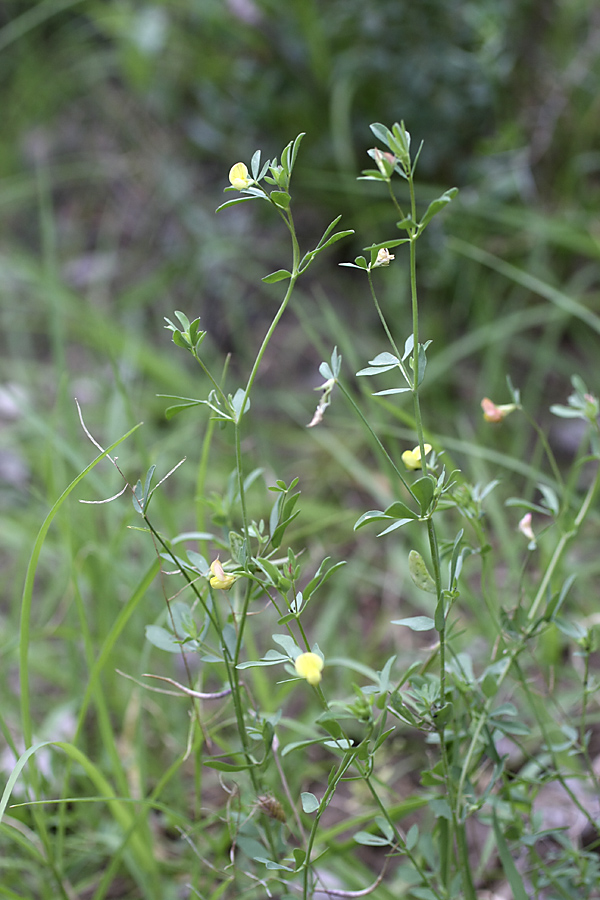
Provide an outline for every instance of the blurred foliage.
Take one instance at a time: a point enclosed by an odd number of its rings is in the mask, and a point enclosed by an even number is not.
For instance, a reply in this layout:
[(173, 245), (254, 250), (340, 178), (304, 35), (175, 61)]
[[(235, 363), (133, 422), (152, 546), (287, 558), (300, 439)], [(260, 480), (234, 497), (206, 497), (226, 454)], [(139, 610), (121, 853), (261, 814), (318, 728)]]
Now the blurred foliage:
[[(84, 384), (92, 405), (100, 401), (98, 373), (117, 387), (119, 415), (109, 409), (107, 429), (133, 423), (138, 405), (161, 425), (164, 405), (153, 393), (182, 391), (190, 368), (174, 359), (162, 328), (164, 315), (179, 307), (203, 318), (207, 354), (233, 350), (232, 369), (251, 357), (278, 287), (261, 284), (260, 277), (286, 262), (286, 235), (265, 222), (260, 204), (215, 214), (230, 165), (260, 147), (272, 154), (299, 131), (307, 131), (294, 185), (299, 234), (311, 240), (337, 212), (357, 235), (312, 269), (267, 360), (263, 379), (273, 388), (261, 411), (267, 423), (285, 415), (300, 423), (312, 414), (305, 394), (316, 382), (316, 368), (336, 336), (351, 372), (381, 348), (362, 280), (334, 263), (351, 258), (368, 243), (396, 235), (384, 195), (355, 177), (367, 163), (368, 123), (403, 118), (424, 149), (419, 171), (421, 197), (439, 194), (437, 182), (461, 187), (459, 199), (426, 236), (420, 264), (424, 332), (435, 342), (426, 396), (439, 430), (461, 431), (476, 413), (482, 393), (502, 397), (507, 372), (533, 406), (568, 389), (569, 374), (595, 365), (595, 337), (582, 317), (572, 314), (571, 298), (584, 309), (598, 310), (600, 235), (596, 213), (599, 198), (598, 99), (600, 16), (592, 0), (565, 3), (528, 0), (426, 0), (418, 4), (389, 0), (290, 0), (283, 8), (271, 0), (41, 0), (7, 0), (0, 8), (0, 76), (3, 93), (3, 128), (0, 137), (0, 188), (2, 381), (16, 381), (42, 409), (58, 402), (57, 384)], [(381, 286), (385, 306), (401, 317), (408, 297), (405, 263), (400, 253)], [(295, 443), (279, 430), (278, 439), (296, 460)], [(278, 371), (285, 359), (287, 382), (280, 396)], [(265, 450), (274, 445), (273, 429), (264, 430)]]
[[(420, 261), (423, 335), (433, 340), (423, 400), (433, 439), (442, 434), (447, 458), (481, 483), (508, 472), (518, 493), (525, 465), (541, 461), (528, 432), (511, 424), (493, 432), (481, 420), (479, 401), (486, 394), (504, 403), (508, 372), (531, 410), (567, 399), (571, 372), (578, 371), (597, 394), (598, 331), (589, 322), (600, 309), (600, 141), (600, 10), (594, 0), (406, 0), (96, 0), (6, 0), (0, 6), (0, 82), (3, 91), (0, 154), (0, 503), (11, 514), (0, 522), (3, 655), (12, 686), (22, 576), (38, 527), (52, 502), (95, 453), (81, 432), (72, 397), (80, 398), (89, 430), (106, 445), (142, 418), (146, 423), (121, 452), (132, 481), (153, 462), (163, 475), (187, 453), (191, 460), (156, 498), (157, 516), (168, 534), (197, 524), (210, 502), (195, 493), (205, 423), (182, 418), (167, 427), (160, 393), (203, 394), (190, 360), (174, 352), (162, 318), (178, 308), (202, 317), (207, 358), (233, 350), (230, 372), (253, 355), (279, 288), (260, 284), (260, 277), (287, 263), (287, 236), (253, 203), (215, 215), (230, 166), (260, 147), (271, 156), (300, 131), (306, 131), (294, 186), (299, 234), (311, 241), (339, 211), (357, 236), (317, 264), (298, 293), (260, 373), (262, 387), (251, 413), (262, 420), (245, 450), (284, 477), (300, 475), (305, 511), (296, 533), (314, 558), (352, 546), (351, 563), (319, 613), (319, 634), (340, 636), (347, 654), (379, 659), (403, 582), (402, 551), (371, 540), (353, 545), (355, 510), (386, 502), (390, 484), (373, 466), (372, 449), (336, 398), (323, 430), (304, 428), (315, 410), (318, 362), (329, 357), (335, 335), (350, 385), (359, 397), (351, 375), (383, 348), (363, 278), (336, 266), (370, 243), (398, 235), (384, 195), (355, 178), (368, 163), (369, 122), (403, 119), (424, 149), (418, 173), (422, 198), (458, 184), (459, 200), (428, 232)], [(93, 639), (100, 643), (153, 559), (152, 548), (129, 530), (120, 506), (101, 507), (98, 516), (72, 502), (50, 532), (36, 583), (36, 638), (40, 638), (33, 672), (40, 714), (86, 681), (79, 623), (73, 616), (73, 599), (85, 606)], [(145, 611), (130, 622), (104, 686), (119, 724), (129, 701), (114, 667), (137, 672)], [(380, 298), (401, 333), (408, 306), (406, 262), (398, 251), (396, 263), (381, 275)], [(400, 451), (413, 434), (404, 406), (382, 401), (373, 414), (374, 428)], [(490, 512), (510, 561), (516, 524), (493, 494)], [(81, 499), (108, 497), (116, 491), (113, 471), (99, 468), (81, 490)], [(208, 482), (211, 491), (225, 484), (226, 437), (217, 435)], [(550, 435), (559, 455), (574, 453), (573, 424), (555, 423)], [(595, 530), (580, 552), (588, 584), (598, 580)], [(179, 745), (174, 705), (169, 703), (157, 729)], [(151, 777), (167, 768), (173, 755), (161, 746), (146, 763)], [(11, 725), (16, 721), (17, 689), (2, 710)], [(165, 602), (157, 589), (148, 604), (158, 620)], [(360, 627), (348, 628), (348, 597), (353, 597)], [(481, 629), (485, 627), (476, 591), (470, 605)], [(182, 788), (173, 806), (184, 808), (190, 797)]]

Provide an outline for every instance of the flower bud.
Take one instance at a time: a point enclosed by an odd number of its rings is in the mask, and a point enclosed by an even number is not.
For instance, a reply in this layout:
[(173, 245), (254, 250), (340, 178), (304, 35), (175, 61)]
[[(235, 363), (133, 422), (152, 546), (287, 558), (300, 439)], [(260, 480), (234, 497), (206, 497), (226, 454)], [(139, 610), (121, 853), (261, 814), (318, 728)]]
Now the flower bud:
[(492, 423), (499, 423), (517, 408), (516, 404), (495, 405), (489, 398), (482, 398), (481, 405), (485, 421)]

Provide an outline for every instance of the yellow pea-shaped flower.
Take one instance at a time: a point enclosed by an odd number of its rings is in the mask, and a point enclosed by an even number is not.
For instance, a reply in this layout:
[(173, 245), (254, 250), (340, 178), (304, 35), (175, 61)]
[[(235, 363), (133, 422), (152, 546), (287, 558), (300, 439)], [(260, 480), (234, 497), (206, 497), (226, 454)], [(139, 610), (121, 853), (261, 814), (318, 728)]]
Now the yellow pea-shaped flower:
[[(422, 467), (421, 454), (420, 447), (418, 446), (411, 450), (407, 450), (402, 453), (402, 460), (407, 469), (414, 470), (421, 469)], [(425, 443), (424, 446), (425, 455), (428, 455), (433, 447), (429, 444)]]
[(214, 589), (227, 590), (233, 585), (236, 580), (236, 576), (225, 572), (218, 558), (211, 563), (210, 569), (213, 574), (210, 580), (210, 584)]
[(299, 655), (295, 660), (294, 664), (297, 674), (301, 677), (306, 679), (311, 686), (316, 686), (321, 681), (324, 664), (323, 660), (319, 655), (312, 652), (306, 652)]
[(233, 165), (229, 173), (229, 180), (232, 186), (237, 190), (242, 190), (248, 187), (253, 181), (249, 176), (248, 170), (245, 164), (240, 162)]

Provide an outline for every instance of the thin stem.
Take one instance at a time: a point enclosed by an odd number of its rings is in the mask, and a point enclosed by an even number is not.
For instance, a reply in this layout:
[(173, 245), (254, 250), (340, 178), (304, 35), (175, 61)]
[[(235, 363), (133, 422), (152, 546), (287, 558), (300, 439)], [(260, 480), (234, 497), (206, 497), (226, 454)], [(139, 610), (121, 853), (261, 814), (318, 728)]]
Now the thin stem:
[(561, 558), (567, 544), (576, 534), (588, 511), (599, 484), (600, 480), (600, 465), (596, 471), (595, 477), (588, 490), (578, 514), (574, 520), (573, 527), (570, 531), (563, 533), (556, 547), (533, 602), (528, 613), (528, 621), (533, 620), (537, 614), (538, 609), (544, 598), (551, 578)]
[[(600, 465), (596, 471), (595, 477), (587, 492), (573, 526), (572, 530), (562, 535), (556, 547), (549, 565), (546, 570), (528, 613), (528, 621), (532, 623), (536, 616), (540, 605), (545, 598), (551, 578), (570, 539), (576, 535), (589, 509), (599, 484), (600, 478)], [(486, 701), (476, 724), (462, 768), (457, 791), (457, 803), (460, 808), (464, 786), (475, 750), (484, 726), (489, 716), (494, 700), (494, 696), (490, 696)], [(512, 665), (523, 650), (530, 633), (529, 629), (523, 637), (520, 644), (515, 647), (504, 657), (506, 663), (498, 676), (496, 682), (496, 694), (504, 681)]]
[(407, 847), (404, 839), (398, 830), (388, 811), (379, 796), (374, 786), (370, 777), (366, 772), (362, 772), (362, 765), (356, 760), (356, 766), (380, 811), (392, 829), (396, 843), (411, 862), (422, 881), (423, 885), (433, 892), (440, 899), (440, 895), (432, 884), (430, 879), (421, 866), (418, 860)]
[(405, 379), (410, 386), (410, 379), (407, 371), (402, 362), (402, 355), (396, 344), (380, 306), (374, 289), (372, 275), (372, 271), (368, 268), (367, 274), (372, 297), (379, 317), (387, 337), (399, 361), (400, 368)]
[(411, 495), (416, 500), (410, 486), (381, 441), (379, 437), (374, 430), (342, 382), (337, 381), (338, 386), (368, 432), (403, 485)]
[(248, 523), (243, 476), (241, 444), (241, 421), (244, 414), (250, 393), (268, 345), (279, 322), (291, 298), (298, 275), (299, 257), (299, 247), (295, 231), (291, 210), (288, 210), (286, 214), (282, 215), (291, 235), (293, 256), (292, 273), (286, 293), (269, 327), (256, 357), (246, 385), (239, 415), (235, 422), (235, 433), (236, 463), (244, 536), (245, 541), (248, 541)]
[(329, 799), (335, 791), (339, 782), (352, 763), (354, 759), (356, 751), (347, 753), (340, 763), (334, 777), (330, 781), (316, 812), (307, 843), (306, 848), (306, 855), (304, 863), (303, 892), (302, 896), (304, 900), (308, 900), (309, 896), (310, 858), (318, 829), (320, 818), (329, 803)]

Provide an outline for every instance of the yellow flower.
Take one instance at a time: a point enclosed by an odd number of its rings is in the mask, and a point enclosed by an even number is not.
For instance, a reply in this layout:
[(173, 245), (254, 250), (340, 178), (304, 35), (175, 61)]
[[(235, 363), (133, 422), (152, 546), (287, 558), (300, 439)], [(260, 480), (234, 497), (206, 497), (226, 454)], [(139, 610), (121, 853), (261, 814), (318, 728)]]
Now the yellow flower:
[[(422, 468), (420, 447), (418, 446), (411, 450), (407, 450), (402, 453), (402, 460), (404, 464), (408, 469), (415, 470)], [(433, 447), (429, 444), (425, 443), (424, 446), (425, 455), (428, 455)]]
[(248, 187), (254, 181), (249, 176), (248, 170), (245, 164), (240, 162), (231, 167), (229, 174), (229, 180), (232, 186), (237, 190), (242, 190)]
[(517, 408), (515, 404), (497, 405), (488, 398), (483, 398), (481, 405), (485, 421), (492, 423), (499, 423), (508, 415)]
[(321, 681), (322, 675), (321, 675), (324, 665), (323, 659), (318, 654), (311, 652), (306, 652), (300, 654), (296, 659), (294, 664), (297, 674), (301, 677), (306, 679), (311, 686), (316, 686)]
[(210, 579), (210, 584), (214, 589), (227, 590), (231, 587), (236, 580), (236, 576), (234, 575), (225, 573), (223, 567), (218, 558), (211, 563), (210, 569), (213, 575)]

